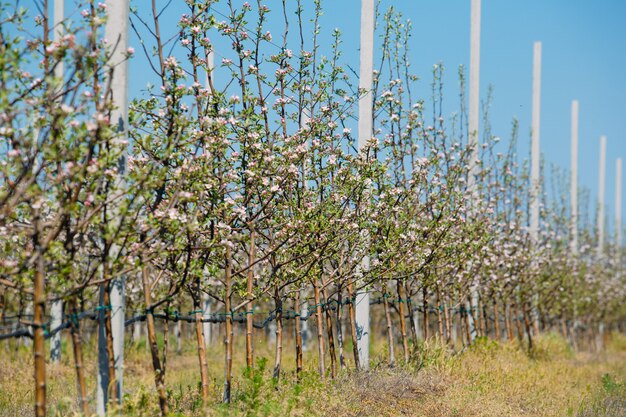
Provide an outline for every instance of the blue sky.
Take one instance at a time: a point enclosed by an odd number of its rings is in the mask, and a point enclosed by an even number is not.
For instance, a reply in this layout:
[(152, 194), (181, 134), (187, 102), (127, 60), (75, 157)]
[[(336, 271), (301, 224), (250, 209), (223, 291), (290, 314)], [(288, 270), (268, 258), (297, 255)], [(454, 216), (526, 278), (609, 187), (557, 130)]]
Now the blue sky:
[[(543, 44), (541, 119), (541, 149), (547, 163), (569, 169), (570, 151), (570, 106), (573, 99), (580, 101), (579, 184), (591, 190), (592, 202), (596, 200), (600, 135), (607, 135), (607, 215), (613, 219), (615, 162), (616, 157), (626, 157), (626, 77), (623, 73), (626, 66), (626, 0), (482, 0), (481, 67), (481, 98), (485, 96), (489, 84), (494, 88), (491, 119), (494, 134), (506, 140), (510, 135), (512, 118), (520, 121), (519, 155), (528, 156), (530, 129), (533, 43), (541, 40)], [(381, 11), (393, 6), (413, 22), (413, 34), (410, 45), (413, 70), (421, 79), (415, 92), (429, 102), (432, 65), (442, 62), (446, 68), (444, 108), (447, 115), (459, 110), (457, 66), (469, 64), (470, 0), (381, 0)], [(322, 38), (329, 42), (332, 29), (339, 28), (343, 34), (343, 48), (345, 61), (358, 70), (360, 0), (321, 0), (325, 15), (321, 18)], [(130, 97), (137, 97), (151, 78), (142, 55), (136, 35), (132, 32), (130, 43), (138, 51), (131, 64)], [(163, 16), (162, 29), (165, 38), (176, 33), (176, 23), (184, 9), (182, 0), (175, 0)], [(143, 17), (149, 18), (149, 1), (133, 0)], [(277, 12), (272, 14), (280, 22), (280, 0), (266, 0), (266, 4)], [(313, 8), (313, 0), (301, 0), (309, 17)], [(278, 23), (271, 23), (267, 28), (278, 34), (281, 28)], [(66, 13), (73, 11), (74, 0), (66, 0)], [(218, 56), (221, 49), (229, 53), (228, 46), (217, 44)], [(226, 12), (225, 4), (217, 4), (216, 9)], [(322, 52), (330, 53), (328, 45), (321, 44)], [(233, 5), (240, 6), (245, 0), (233, 0)], [(286, 0), (293, 9), (296, 0)], [(160, 7), (166, 4), (166, 0), (157, 0)]]
[[(514, 117), (520, 121), (519, 154), (525, 158), (528, 154), (530, 135), (533, 42), (541, 40), (543, 48), (541, 119), (541, 150), (547, 166), (552, 163), (569, 170), (570, 158), (570, 106), (573, 99), (580, 101), (579, 184), (591, 190), (592, 210), (595, 206), (598, 177), (599, 135), (607, 135), (607, 215), (613, 219), (615, 163), (616, 157), (626, 157), (626, 77), (623, 73), (626, 65), (626, 2), (615, 0), (524, 0), (483, 0), (481, 38), (481, 98), (485, 98), (489, 84), (493, 86), (493, 100), (490, 112), (493, 133), (506, 140), (510, 137), (511, 123)], [(393, 6), (413, 23), (413, 34), (410, 45), (413, 70), (421, 77), (416, 93), (429, 102), (432, 65), (442, 62), (446, 66), (444, 108), (447, 114), (458, 111), (458, 66), (469, 64), (470, 0), (381, 0), (381, 11)], [(325, 1), (321, 0), (325, 15), (321, 18), (322, 38), (329, 42), (331, 30), (338, 27), (343, 32), (344, 59), (358, 70), (360, 0)], [(138, 83), (131, 81), (131, 95), (144, 83), (146, 70), (136, 65), (131, 75)], [(180, 13), (173, 7), (164, 24), (172, 30)], [(271, 15), (280, 17), (280, 0), (266, 0), (266, 4), (277, 12)], [(306, 15), (310, 16), (313, 8), (312, 1), (303, 0)], [(277, 23), (267, 28), (277, 33), (281, 29)], [(225, 4), (217, 4), (216, 9), (226, 12)], [(322, 52), (329, 51), (328, 47), (322, 43)], [(244, 2), (233, 0), (236, 6)]]
[[(590, 189), (595, 202), (598, 181), (599, 135), (607, 135), (607, 214), (613, 219), (615, 163), (616, 157), (626, 157), (626, 75), (626, 2), (606, 0), (587, 1), (579, 0), (482, 0), (481, 58), (481, 98), (485, 97), (489, 83), (494, 89), (491, 117), (493, 133), (505, 139), (509, 137), (512, 118), (516, 117), (520, 121), (519, 153), (528, 156), (531, 114), (533, 42), (541, 40), (543, 49), (541, 115), (541, 150), (546, 162), (570, 169), (570, 106), (573, 99), (580, 101), (579, 146), (579, 185)], [(382, 0), (382, 9), (392, 5), (413, 22), (414, 32), (411, 43), (413, 67), (421, 78), (419, 94), (425, 98), (429, 97), (430, 72), (433, 64), (442, 62), (447, 69), (447, 75), (444, 79), (448, 114), (458, 109), (458, 88), (457, 69), (459, 65), (469, 66), (469, 42), (470, 0), (410, 0), (398, 1)], [(323, 25), (342, 27), (347, 53), (357, 53), (359, 20), (356, 11), (361, 3), (357, 0), (344, 0), (327, 4)]]

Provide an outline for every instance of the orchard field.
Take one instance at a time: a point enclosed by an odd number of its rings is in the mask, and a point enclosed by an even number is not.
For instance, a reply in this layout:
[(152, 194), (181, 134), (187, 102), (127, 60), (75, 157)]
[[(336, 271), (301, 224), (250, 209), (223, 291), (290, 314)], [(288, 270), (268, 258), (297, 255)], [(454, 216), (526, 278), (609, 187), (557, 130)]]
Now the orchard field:
[[(539, 135), (541, 43), (535, 42), (530, 160), (518, 154), (518, 141), (526, 140), (515, 118), (506, 139), (491, 133), (490, 95), (479, 105), (480, 0), (471, 0), (470, 67), (458, 69), (459, 96), (446, 95), (443, 64), (433, 65), (427, 98), (418, 96), (425, 81), (412, 71), (410, 41), (413, 24), (398, 11), (368, 0), (361, 1), (359, 63), (345, 61), (341, 31), (323, 27), (321, 1), (246, 2), (226, 0), (152, 2), (38, 0), (28, 3), (0, 1), (0, 416), (91, 415), (199, 416), (204, 415), (407, 415), (545, 416), (564, 415), (626, 415), (626, 281), (621, 228), (621, 158), (618, 162), (615, 223), (607, 229), (605, 193), (606, 138), (602, 140), (598, 202), (590, 202), (589, 191), (577, 185), (578, 101), (572, 102), (572, 167), (547, 169), (540, 159)], [(129, 70), (141, 73), (141, 86), (129, 85)], [(444, 111), (444, 99), (459, 104), (452, 115)]]
[[(305, 369), (300, 379), (296, 378), (293, 340), (286, 341), (285, 348), (290, 353), (280, 380), (272, 379), (271, 362), (274, 346), (265, 344), (266, 334), (262, 331), (257, 346), (258, 358), (253, 375), (246, 371), (245, 358), (235, 357), (233, 383), (234, 391), (231, 405), (222, 404), (222, 347), (216, 337), (208, 347), (209, 363), (210, 395), (204, 406), (200, 399), (196, 348), (192, 342), (183, 343), (181, 351), (177, 350), (174, 338), (170, 340), (166, 378), (172, 416), (323, 416), (327, 415), (360, 416), (623, 416), (626, 397), (626, 349), (624, 337), (613, 339), (604, 353), (573, 352), (565, 340), (554, 334), (547, 335), (538, 342), (539, 347), (532, 356), (516, 343), (481, 340), (471, 348), (453, 356), (442, 346), (432, 343), (420, 346), (422, 352), (408, 364), (390, 369), (387, 365), (383, 334), (378, 334), (370, 371), (359, 373), (352, 371), (341, 372), (335, 379), (321, 379), (318, 374), (314, 348), (304, 353)], [(141, 338), (126, 347), (125, 398), (118, 414), (147, 417), (160, 414), (145, 339)], [(20, 348), (3, 356), (0, 380), (0, 416), (30, 415), (32, 411), (32, 385), (15, 381), (29, 381), (32, 377), (32, 368), (24, 365), (33, 360), (28, 349)], [(69, 356), (49, 368), (49, 414), (55, 416), (79, 415), (74, 368), (69, 345), (63, 345)], [(92, 393), (95, 388), (96, 353), (93, 348), (86, 352), (87, 384)], [(236, 346), (245, 348), (241, 340)]]

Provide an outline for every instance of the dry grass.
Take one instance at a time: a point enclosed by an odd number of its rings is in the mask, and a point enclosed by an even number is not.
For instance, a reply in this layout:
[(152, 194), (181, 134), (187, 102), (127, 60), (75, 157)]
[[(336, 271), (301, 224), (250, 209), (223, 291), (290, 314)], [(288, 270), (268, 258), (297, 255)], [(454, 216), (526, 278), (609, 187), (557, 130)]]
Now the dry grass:
[[(423, 366), (418, 372), (413, 364), (388, 369), (376, 354), (372, 372), (357, 374), (345, 371), (334, 381), (319, 379), (316, 375), (315, 350), (308, 351), (306, 359), (307, 369), (300, 383), (296, 382), (293, 370), (291, 346), (286, 346), (285, 371), (280, 381), (271, 380), (269, 369), (259, 369), (254, 376), (244, 376), (243, 355), (236, 355), (233, 405), (229, 407), (220, 406), (222, 352), (220, 345), (212, 346), (209, 352), (212, 395), (210, 402), (203, 406), (198, 400), (198, 380), (197, 363), (192, 344), (187, 345), (182, 355), (169, 354), (167, 380), (173, 416), (284, 416), (505, 416), (590, 416), (595, 415), (626, 416), (626, 336), (615, 336), (609, 349), (601, 354), (572, 353), (559, 337), (545, 336), (537, 342), (537, 350), (530, 356), (516, 345), (482, 342), (459, 355), (451, 356), (434, 344), (423, 346), (419, 361)], [(23, 416), (32, 414), (32, 360), (27, 349), (4, 351), (0, 358), (0, 416)], [(149, 357), (144, 346), (130, 346), (126, 348), (125, 399), (121, 414), (139, 416), (158, 415)], [(51, 415), (72, 415), (76, 409), (75, 401), (76, 391), (70, 353), (65, 355), (62, 364), (48, 367), (48, 393)], [(95, 387), (95, 351), (87, 350), (87, 372), (93, 411)], [(274, 357), (268, 346), (261, 346), (257, 351), (257, 357)]]

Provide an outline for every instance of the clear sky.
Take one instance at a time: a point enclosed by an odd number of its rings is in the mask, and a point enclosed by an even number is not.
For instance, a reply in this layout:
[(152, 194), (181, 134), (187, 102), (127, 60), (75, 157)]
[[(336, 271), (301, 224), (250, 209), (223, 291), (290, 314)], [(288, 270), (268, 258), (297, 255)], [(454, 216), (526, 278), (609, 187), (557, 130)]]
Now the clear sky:
[[(626, 0), (482, 0), (481, 57), (481, 99), (485, 97), (489, 83), (494, 89), (491, 117), (493, 133), (505, 139), (509, 137), (512, 118), (516, 117), (520, 122), (519, 153), (528, 156), (531, 114), (533, 42), (541, 40), (543, 49), (541, 117), (541, 150), (546, 162), (570, 169), (570, 106), (573, 99), (580, 101), (579, 144), (579, 185), (590, 189), (595, 202), (598, 185), (599, 135), (607, 135), (607, 213), (613, 218), (614, 197), (615, 159), (626, 155)], [(458, 109), (458, 84), (457, 69), (459, 65), (469, 66), (469, 42), (470, 0), (382, 0), (383, 10), (392, 5), (413, 22), (414, 34), (411, 42), (413, 66), (422, 79), (420, 94), (427, 99), (432, 65), (441, 61), (447, 69), (445, 80), (447, 107), (449, 113)], [(326, 3), (326, 15), (322, 24), (343, 29), (347, 54), (358, 48), (359, 0), (342, 0)]]
[[(592, 201), (596, 202), (600, 135), (607, 135), (607, 215), (613, 219), (615, 163), (616, 157), (626, 157), (626, 48), (626, 0), (482, 0), (481, 58), (481, 99), (485, 96), (489, 84), (494, 88), (491, 121), (494, 134), (506, 140), (510, 135), (512, 118), (520, 121), (519, 152), (522, 157), (528, 155), (530, 133), (533, 42), (541, 41), (543, 45), (541, 120), (541, 149), (547, 165), (552, 163), (569, 170), (570, 156), (570, 106), (573, 99), (580, 101), (579, 184), (591, 190)], [(432, 65), (441, 62), (446, 67), (444, 108), (447, 114), (458, 111), (458, 65), (469, 65), (470, 0), (381, 0), (381, 11), (393, 6), (413, 22), (414, 31), (410, 46), (413, 69), (421, 78), (417, 93), (429, 102)], [(327, 41), (332, 28), (339, 28), (343, 33), (345, 60), (358, 70), (360, 0), (322, 0), (324, 15), (321, 20), (322, 34)], [(140, 64), (138, 39), (133, 35), (130, 42), (139, 52), (131, 66), (131, 97), (136, 95), (146, 82), (146, 68)], [(175, 1), (165, 15), (164, 24), (172, 34), (181, 10)], [(266, 0), (266, 4), (280, 16), (280, 0)], [(312, 0), (302, 0), (307, 16), (313, 9)], [(147, 8), (148, 2), (135, 0), (134, 5)], [(226, 14), (226, 5), (219, 4), (215, 8)], [(243, 4), (243, 0), (232, 0), (235, 5)], [(286, 0), (292, 7), (296, 0)], [(324, 44), (321, 51), (329, 51)]]

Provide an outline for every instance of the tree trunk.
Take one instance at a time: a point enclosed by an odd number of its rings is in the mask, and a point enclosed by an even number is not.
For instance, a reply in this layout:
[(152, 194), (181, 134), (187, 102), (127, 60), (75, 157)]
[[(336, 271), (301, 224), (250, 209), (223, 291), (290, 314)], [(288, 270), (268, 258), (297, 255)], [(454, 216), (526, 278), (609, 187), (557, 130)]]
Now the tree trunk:
[(73, 347), (74, 359), (78, 392), (78, 399), (80, 410), (85, 417), (90, 415), (89, 412), (87, 392), (84, 371), (84, 363), (82, 349), (82, 344), (80, 330), (80, 323), (78, 320), (76, 302), (73, 298), (70, 302), (70, 321), (71, 325), (70, 328)]
[(449, 301), (449, 297), (445, 294), (443, 298), (444, 299), (443, 306), (444, 321), (445, 337), (445, 343), (449, 345), (451, 343), (452, 335), (451, 326), (451, 322), (448, 305), (450, 304)]
[(493, 299), (494, 319), (494, 326), (495, 340), (498, 341), (500, 340), (500, 334), (501, 332), (499, 320), (499, 310), (496, 296), (494, 295), (492, 299)]
[(443, 301), (441, 296), (441, 292), (439, 288), (437, 288), (437, 316), (438, 332), (439, 342), (443, 344), (445, 336), (444, 333), (443, 316), (442, 312), (443, 308)]
[(533, 348), (532, 331), (532, 325), (531, 320), (529, 315), (529, 311), (528, 304), (524, 302), (523, 309), (523, 316), (525, 328), (528, 339), (528, 348), (530, 352)]
[(353, 286), (352, 282), (348, 282), (348, 294), (350, 301), (348, 305), (349, 320), (351, 333), (351, 337), (353, 348), (353, 354), (354, 358), (355, 368), (358, 372), (361, 369), (358, 351), (357, 338), (358, 337), (357, 332), (355, 314), (355, 308), (354, 304), (356, 299), (355, 295), (353, 291)]
[(249, 303), (247, 308), (246, 321), (246, 363), (251, 372), (254, 366), (254, 361), (253, 332), (254, 332), (253, 325), (253, 313), (254, 309), (253, 298), (253, 288), (254, 280), (253, 265), (255, 257), (255, 235), (254, 231), (251, 231), (250, 240), (251, 238), (248, 261), (247, 282), (247, 294)]
[(488, 337), (489, 331), (489, 324), (487, 312), (487, 302), (483, 300), (482, 296), (480, 299), (480, 309), (479, 311), (483, 321), (483, 335), (484, 337)]
[(404, 364), (408, 363), (409, 359), (409, 350), (407, 336), (407, 330), (405, 314), (404, 303), (406, 301), (408, 305), (408, 296), (405, 301), (403, 294), (403, 288), (402, 284), (399, 279), (397, 282), (398, 308), (399, 315), (401, 336), (403, 349), (404, 359)]
[[(471, 336), (471, 332), (469, 316), (469, 310), (465, 307), (468, 306), (471, 308), (471, 303), (461, 302), (461, 309), (463, 310), (463, 314), (465, 330), (465, 338), (466, 346), (470, 346), (472, 341)], [(464, 297), (460, 298), (463, 300)]]
[(468, 312), (470, 318), (471, 316), (471, 322), (475, 328), (472, 329), (470, 327), (468, 323), (468, 329), (470, 333), (470, 337), (469, 341), (470, 345), (472, 340), (471, 338), (472, 331), (473, 330), (477, 336), (480, 336), (480, 327), (481, 327), (479, 318), (476, 313), (478, 309), (478, 304), (475, 305), (471, 302), (473, 301), (470, 295), (468, 298), (468, 303), (469, 307)]
[(302, 378), (301, 377), (303, 361), (302, 357), (303, 357), (302, 333), (301, 318), (303, 315), (302, 310), (300, 307), (300, 290), (295, 292), (294, 311), (296, 312), (295, 323), (295, 336), (296, 358), (296, 374), (298, 379)]
[(411, 336), (413, 340), (413, 345), (416, 346), (418, 339), (418, 331), (416, 323), (413, 317), (419, 317), (419, 315), (415, 316), (416, 312), (414, 312), (413, 301), (412, 303), (410, 288), (408, 281), (405, 286), (406, 299), (407, 301), (407, 306), (409, 317), (410, 328), (411, 332)]
[(275, 290), (276, 320), (276, 336), (275, 359), (275, 365), (273, 371), (273, 378), (279, 379), (280, 375), (282, 360), (283, 336), (283, 316), (282, 301), (277, 287)]
[(561, 336), (565, 339), (569, 338), (568, 337), (567, 327), (566, 322), (564, 315), (561, 315), (560, 320), (560, 330)]
[(325, 370), (324, 351), (323, 327), (322, 312), (322, 307), (320, 299), (320, 295), (319, 286), (314, 282), (314, 297), (316, 305), (316, 318), (317, 330), (318, 344), (319, 366), (319, 371), (320, 377), (324, 377)]
[(573, 350), (576, 352), (578, 351), (578, 344), (576, 330), (576, 321), (572, 320), (572, 324), (571, 325), (567, 325), (570, 337)]
[(427, 287), (423, 287), (423, 320), (424, 338), (426, 341), (429, 337), (429, 314), (428, 307), (429, 309), (428, 302), (428, 292), (426, 288)]
[(473, 314), (473, 318), (478, 321), (479, 329), (479, 335), (480, 337), (484, 337), (486, 333), (485, 334), (486, 329), (483, 314), (482, 314), (484, 310), (482, 306), (482, 296), (479, 295), (477, 299), (476, 309), (475, 310)]
[(204, 330), (204, 326), (202, 320), (204, 315), (201, 309), (199, 287), (199, 283), (196, 279), (196, 294), (193, 298), (194, 304), (195, 324), (197, 349), (200, 371), (202, 394), (202, 398), (204, 401), (208, 400), (209, 396), (208, 366), (206, 356), (206, 348)]
[(344, 349), (344, 340), (342, 323), (343, 321), (343, 292), (341, 288), (339, 288), (338, 295), (338, 299), (336, 315), (337, 331), (338, 346), (339, 354), (339, 361), (341, 369), (344, 370), (347, 368), (345, 360)]
[(231, 402), (232, 363), (233, 349), (233, 322), (231, 302), (232, 292), (232, 275), (231, 266), (232, 258), (231, 249), (228, 245), (226, 248), (225, 273), (225, 285), (226, 289), (225, 298), (225, 313), (226, 313), (224, 342), (225, 348), (225, 367), (223, 402), (227, 403)]
[(150, 345), (150, 349), (154, 374), (155, 384), (159, 400), (159, 404), (162, 416), (166, 416), (168, 412), (168, 408), (164, 377), (164, 371), (161, 365), (158, 349), (155, 325), (152, 307), (151, 292), (151, 286), (149, 280), (149, 274), (148, 267), (144, 265), (142, 270), (143, 274), (142, 275), (144, 298), (146, 306), (146, 317), (148, 336), (148, 341)]
[(322, 293), (326, 306), (325, 310), (326, 324), (329, 346), (329, 353), (331, 361), (331, 379), (334, 379), (336, 375), (337, 361), (337, 357), (335, 347), (334, 339), (334, 335), (332, 317), (332, 312), (331, 312), (326, 283), (323, 273), (321, 277), (322, 287)]
[(394, 343), (392, 323), (391, 319), (391, 315), (389, 305), (386, 284), (384, 284), (382, 289), (383, 295), (383, 302), (386, 322), (388, 343), (389, 365), (390, 369), (391, 368), (395, 367), (395, 360)]
[(515, 326), (517, 329), (517, 338), (520, 342), (521, 344), (524, 340), (524, 332), (522, 329), (522, 322), (520, 319), (521, 312), (520, 311), (519, 305), (516, 301), (515, 306), (515, 319), (514, 317), (515, 322)]
[(511, 309), (509, 305), (505, 303), (504, 307), (505, 329), (507, 336), (508, 341), (512, 341), (514, 338), (512, 326), (511, 321)]
[(46, 417), (46, 378), (44, 321), (45, 309), (45, 285), (43, 252), (39, 240), (39, 228), (38, 215), (36, 215), (35, 222), (35, 231), (34, 242), (37, 253), (37, 261), (34, 279), (34, 291), (33, 296), (34, 312), (33, 321), (34, 335), (33, 352), (34, 356), (35, 390), (35, 415), (38, 417)]
[[(112, 330), (111, 315), (112, 317), (110, 294), (110, 282), (105, 283), (104, 298), (103, 297), (104, 308), (105, 336), (108, 363), (108, 370), (109, 378), (108, 389), (109, 395), (108, 397), (109, 401), (116, 401), (117, 397), (117, 385), (115, 369), (115, 365)], [(103, 271), (109, 270), (105, 262), (103, 266)], [(105, 272), (104, 275), (105, 280), (108, 274)]]

